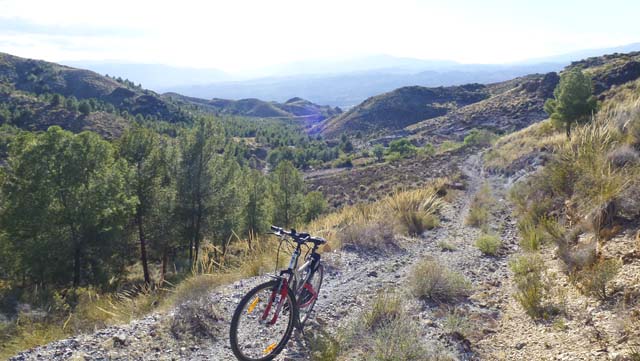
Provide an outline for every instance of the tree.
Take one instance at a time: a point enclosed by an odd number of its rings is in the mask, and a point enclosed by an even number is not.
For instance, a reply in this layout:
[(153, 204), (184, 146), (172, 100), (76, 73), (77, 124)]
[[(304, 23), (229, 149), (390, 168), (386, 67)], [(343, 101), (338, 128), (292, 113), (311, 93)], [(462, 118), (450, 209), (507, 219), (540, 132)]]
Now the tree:
[(129, 170), (126, 162), (115, 160), (113, 146), (95, 133), (85, 132), (75, 135), (55, 126), (41, 134), (21, 133), (12, 143), (2, 186), (3, 200), (0, 222), (20, 262), (22, 275), (40, 282), (48, 281), (62, 283), (70, 281), (76, 287), (86, 278), (95, 283), (104, 283), (114, 274), (119, 273), (126, 264), (126, 260), (113, 257), (127, 222), (135, 207), (137, 199), (126, 192), (125, 178)]
[(175, 138), (171, 138), (167, 136), (159, 136), (159, 147), (160, 181), (157, 189), (155, 193), (155, 205), (151, 207), (149, 216), (151, 219), (148, 223), (152, 225), (148, 230), (148, 237), (151, 245), (150, 249), (152, 254), (156, 256), (161, 262), (161, 267), (160, 284), (164, 281), (170, 254), (179, 246), (178, 242), (179, 236), (176, 219), (177, 197), (176, 175), (179, 174), (179, 156)]
[(70, 111), (77, 111), (78, 109), (78, 103), (75, 97), (73, 96), (71, 96), (67, 98), (65, 102), (65, 108)]
[(85, 115), (85, 116), (89, 115), (92, 110), (92, 108), (89, 102), (85, 101), (81, 101), (78, 107), (78, 109), (81, 114)]
[(214, 174), (212, 164), (217, 156), (218, 151), (223, 145), (223, 131), (217, 122), (210, 118), (201, 118), (196, 121), (192, 128), (183, 132), (179, 141), (182, 158), (180, 162), (177, 186), (177, 213), (184, 225), (184, 235), (189, 241), (189, 257), (193, 266), (197, 260), (200, 246), (204, 234), (208, 229), (211, 212), (211, 202), (213, 195), (212, 183)]
[(373, 149), (373, 153), (376, 158), (377, 161), (380, 162), (383, 160), (384, 154), (384, 147), (380, 144), (376, 144)]
[(302, 176), (290, 161), (283, 161), (278, 164), (272, 175), (272, 188), (271, 192), (274, 205), (274, 212), (273, 221), (278, 225), (285, 227), (290, 227), (296, 224), (304, 212), (303, 197), (304, 184)]
[(120, 156), (126, 160), (133, 168), (133, 176), (129, 183), (139, 201), (135, 213), (135, 223), (138, 229), (138, 238), (140, 249), (140, 255), (145, 283), (149, 284), (151, 280), (148, 268), (147, 245), (148, 241), (145, 229), (153, 227), (151, 216), (152, 208), (156, 206), (162, 173), (162, 167), (159, 146), (159, 137), (154, 131), (140, 127), (133, 127), (124, 132), (119, 142)]
[(327, 203), (322, 193), (318, 191), (308, 192), (304, 199), (305, 213), (305, 222), (309, 222), (312, 221), (322, 214), (327, 209)]
[(352, 142), (348, 139), (346, 140), (340, 144), (340, 149), (345, 153), (349, 153), (353, 152), (354, 148)]
[(559, 83), (554, 91), (554, 99), (548, 99), (544, 106), (544, 110), (549, 114), (554, 125), (559, 128), (564, 128), (569, 139), (571, 132), (571, 127), (573, 123), (583, 123), (587, 122), (596, 110), (597, 102), (593, 94), (593, 86), (590, 78), (579, 69), (575, 68), (565, 72), (561, 75)]
[(58, 95), (57, 93), (53, 95), (51, 99), (51, 104), (53, 107), (57, 107), (61, 105), (63, 102), (63, 98), (59, 93)]
[(269, 187), (268, 180), (264, 177), (260, 171), (253, 169), (248, 169), (245, 174), (246, 183), (245, 187), (247, 196), (244, 208), (244, 231), (245, 235), (252, 235), (266, 229), (269, 225), (270, 221), (271, 201), (269, 194)]

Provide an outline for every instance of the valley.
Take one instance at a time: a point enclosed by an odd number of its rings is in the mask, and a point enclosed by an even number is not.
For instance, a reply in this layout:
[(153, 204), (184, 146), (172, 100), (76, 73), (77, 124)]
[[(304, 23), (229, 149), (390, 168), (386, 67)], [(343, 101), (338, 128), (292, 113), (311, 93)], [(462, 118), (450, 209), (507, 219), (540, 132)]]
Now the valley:
[[(270, 223), (301, 229), (329, 240), (322, 249), (326, 275), (311, 323), (295, 335), (276, 360), (601, 360), (634, 361), (640, 357), (640, 202), (640, 85), (640, 53), (632, 52), (577, 60), (558, 73), (532, 74), (496, 83), (434, 87), (408, 86), (374, 96), (347, 110), (294, 97), (286, 101), (203, 99), (172, 93), (158, 94), (128, 80), (0, 53), (0, 154), (2, 158), (0, 233), (0, 354), (12, 360), (233, 360), (228, 335), (231, 315), (242, 295), (269, 276), (277, 262), (276, 243), (264, 233)], [(581, 86), (585, 89), (583, 114), (570, 119), (565, 117), (564, 92)]]

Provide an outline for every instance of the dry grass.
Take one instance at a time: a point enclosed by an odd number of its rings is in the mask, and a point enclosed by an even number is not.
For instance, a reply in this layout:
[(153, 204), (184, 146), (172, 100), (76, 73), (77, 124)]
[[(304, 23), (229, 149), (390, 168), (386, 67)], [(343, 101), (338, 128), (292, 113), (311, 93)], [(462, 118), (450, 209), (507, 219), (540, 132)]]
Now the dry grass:
[(470, 206), (469, 211), (465, 219), (465, 224), (475, 227), (481, 228), (486, 231), (488, 230), (488, 225), (491, 209), (495, 201), (491, 194), (491, 189), (488, 183), (485, 183), (475, 194)]
[(379, 201), (368, 203), (363, 203), (352, 206), (346, 206), (333, 213), (322, 216), (308, 224), (307, 228), (310, 233), (324, 237), (328, 240), (327, 249), (338, 249), (344, 246), (361, 246), (367, 249), (388, 249), (390, 244), (395, 243), (392, 239), (397, 231), (415, 236), (426, 230), (437, 226), (439, 221), (436, 213), (444, 203), (438, 193), (446, 184), (446, 179), (440, 179), (432, 182), (429, 186), (415, 190), (403, 191), (397, 191)]
[(550, 151), (559, 145), (566, 141), (566, 136), (562, 133), (555, 130), (548, 120), (546, 120), (532, 125), (522, 130), (510, 134), (500, 138), (488, 152), (484, 155), (485, 163), (485, 167), (490, 170), (512, 172), (520, 168), (520, 165), (516, 164), (518, 160), (534, 157), (539, 154), (543, 150)]
[(420, 235), (426, 230), (435, 228), (439, 224), (437, 215), (443, 204), (443, 202), (437, 193), (437, 186), (408, 191), (397, 191), (393, 194), (384, 200), (386, 208), (395, 215), (405, 234), (416, 236)]

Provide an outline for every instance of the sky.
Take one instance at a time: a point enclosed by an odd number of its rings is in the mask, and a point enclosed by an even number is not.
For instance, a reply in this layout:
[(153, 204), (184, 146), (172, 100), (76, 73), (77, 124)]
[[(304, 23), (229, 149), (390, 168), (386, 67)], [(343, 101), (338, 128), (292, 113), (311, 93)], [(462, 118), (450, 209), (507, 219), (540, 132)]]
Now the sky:
[(506, 63), (588, 49), (622, 45), (640, 41), (640, 28), (637, 24), (640, 0), (579, 1), (569, 0), (451, 0), (443, 1), (421, 0), (364, 1), (358, 0), (186, 0), (174, 1), (152, 0), (112, 0), (104, 1), (82, 0), (0, 0), (0, 52), (51, 61), (117, 61), (219, 69), (229, 72), (238, 72), (311, 59), (342, 59), (379, 54), (425, 59), (444, 59), (467, 63)]

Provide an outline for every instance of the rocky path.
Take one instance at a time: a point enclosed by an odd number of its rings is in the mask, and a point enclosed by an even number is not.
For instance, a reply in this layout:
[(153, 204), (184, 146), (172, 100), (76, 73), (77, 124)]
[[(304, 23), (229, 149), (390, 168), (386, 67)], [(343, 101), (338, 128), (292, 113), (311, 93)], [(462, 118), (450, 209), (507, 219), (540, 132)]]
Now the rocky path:
[[(466, 302), (455, 305), (426, 304), (411, 300), (415, 320), (419, 323), (425, 343), (448, 350), (454, 358), (465, 360), (485, 359), (486, 351), (478, 342), (496, 331), (496, 327), (510, 296), (505, 281), (508, 277), (507, 256), (516, 250), (515, 222), (510, 219), (510, 212), (505, 200), (505, 182), (499, 178), (490, 178), (482, 171), (481, 156), (474, 155), (464, 160), (460, 167), (468, 186), (443, 210), (441, 226), (417, 238), (401, 238), (400, 243), (402, 249), (385, 254), (365, 254), (346, 251), (334, 252), (324, 256), (326, 268), (322, 291), (314, 312), (316, 317), (309, 326), (333, 333), (364, 309), (377, 292), (402, 291), (404, 283), (415, 262), (425, 257), (434, 257), (451, 268), (464, 274), (473, 284), (473, 293)], [(169, 360), (178, 359), (201, 360), (234, 360), (228, 343), (228, 324), (236, 304), (247, 291), (267, 277), (257, 277), (218, 288), (210, 294), (208, 304), (213, 305), (222, 316), (219, 333), (214, 341), (196, 342), (185, 340), (177, 341), (160, 326), (171, 314), (155, 314), (123, 326), (106, 328), (93, 334), (76, 336), (70, 339), (58, 341), (17, 355), (13, 360)], [(493, 212), (491, 228), (502, 237), (504, 244), (498, 256), (492, 257), (483, 256), (474, 244), (481, 231), (464, 225), (464, 221), (474, 194), (485, 181), (490, 183), (496, 203)], [(277, 360), (309, 360), (308, 348), (303, 337), (297, 334)], [(467, 320), (464, 332), (452, 332), (443, 325), (447, 315), (455, 308)], [(453, 251), (443, 251), (443, 241), (454, 247)]]

